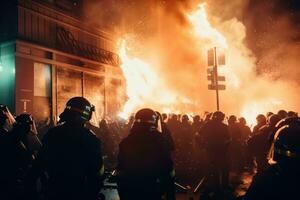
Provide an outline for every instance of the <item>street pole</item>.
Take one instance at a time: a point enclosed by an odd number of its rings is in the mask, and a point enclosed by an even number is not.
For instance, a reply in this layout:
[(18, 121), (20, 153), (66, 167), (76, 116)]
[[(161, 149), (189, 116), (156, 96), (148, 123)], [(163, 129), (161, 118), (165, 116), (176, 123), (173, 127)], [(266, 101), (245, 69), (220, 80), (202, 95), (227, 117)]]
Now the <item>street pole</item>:
[(216, 94), (217, 110), (218, 112), (219, 110), (219, 95), (218, 80), (218, 64), (217, 53), (217, 49), (218, 48), (214, 47), (214, 55), (215, 53), (214, 57), (215, 61), (214, 62), (214, 76), (215, 80)]

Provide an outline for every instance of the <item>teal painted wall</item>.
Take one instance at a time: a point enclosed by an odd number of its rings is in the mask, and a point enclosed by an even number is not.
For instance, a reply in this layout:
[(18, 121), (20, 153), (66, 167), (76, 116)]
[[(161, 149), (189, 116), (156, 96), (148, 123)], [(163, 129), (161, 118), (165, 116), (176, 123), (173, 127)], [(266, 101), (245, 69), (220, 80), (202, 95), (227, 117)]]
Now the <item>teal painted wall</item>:
[(7, 105), (12, 113), (15, 113), (15, 85), (16, 81), (15, 70), (15, 43), (3, 43), (5, 44), (0, 44), (0, 103)]

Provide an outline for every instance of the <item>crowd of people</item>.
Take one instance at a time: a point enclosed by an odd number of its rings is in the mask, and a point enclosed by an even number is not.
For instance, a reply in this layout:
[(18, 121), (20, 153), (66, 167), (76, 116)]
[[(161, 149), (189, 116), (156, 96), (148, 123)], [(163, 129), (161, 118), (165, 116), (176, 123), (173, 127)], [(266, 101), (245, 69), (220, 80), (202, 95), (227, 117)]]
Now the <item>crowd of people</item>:
[[(230, 198), (224, 194), (232, 189), (231, 173), (239, 174), (247, 171), (255, 174), (253, 181), (246, 193), (241, 199), (287, 199), (296, 193), (296, 182), (299, 177), (297, 168), (300, 162), (300, 119), (296, 112), (281, 110), (275, 113), (259, 114), (256, 119), (257, 123), (252, 129), (248, 126), (245, 118), (233, 115), (227, 116), (221, 112), (205, 113), (205, 117), (173, 114), (163, 114), (148, 108), (141, 109), (126, 122), (122, 120), (113, 121), (101, 120), (98, 125), (90, 123), (94, 109), (93, 105), (83, 97), (74, 97), (69, 100), (56, 125), (42, 126), (36, 127), (33, 117), (27, 112), (14, 117), (5, 105), (0, 105), (0, 198), (5, 200), (12, 199), (54, 200), (67, 199), (100, 199), (105, 197), (99, 195), (105, 177), (104, 171), (115, 171), (118, 192), (121, 200), (129, 200), (142, 199), (148, 200), (175, 199), (175, 180), (185, 185), (195, 185), (201, 180), (205, 180), (203, 186), (200, 199), (223, 199)], [(273, 188), (279, 190), (274, 193)]]

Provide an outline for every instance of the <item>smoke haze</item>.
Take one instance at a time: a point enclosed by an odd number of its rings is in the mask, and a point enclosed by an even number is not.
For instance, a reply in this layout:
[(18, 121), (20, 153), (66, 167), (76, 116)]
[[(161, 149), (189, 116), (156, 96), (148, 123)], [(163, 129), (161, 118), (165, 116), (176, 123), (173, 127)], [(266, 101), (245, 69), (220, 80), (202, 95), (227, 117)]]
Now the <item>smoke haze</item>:
[[(220, 68), (220, 73), (226, 76), (226, 90), (220, 92), (221, 110), (229, 114), (249, 114), (254, 115), (258, 113), (248, 113), (258, 111), (264, 113), (268, 111), (276, 112), (280, 109), (299, 110), (298, 102), (299, 96), (300, 71), (299, 64), (300, 51), (299, 14), (295, 11), (278, 0), (234, 0), (230, 1), (222, 0), (207, 0), (205, 8), (211, 25), (226, 38), (228, 46), (226, 53), (226, 66)], [(215, 45), (211, 38), (206, 37), (200, 38), (192, 32), (194, 28), (188, 18), (188, 14), (195, 12), (199, 3), (204, 2), (193, 0), (189, 1), (157, 0), (138, 1), (128, 0), (106, 0), (102, 1), (90, 0), (84, 6), (87, 23), (96, 23), (103, 27), (108, 27), (117, 32), (119, 36), (127, 40), (128, 45), (131, 49), (130, 56), (140, 58), (151, 65), (162, 81), (163, 85), (156, 90), (169, 90), (175, 93), (178, 99), (176, 107), (182, 112), (188, 112), (195, 111), (199, 113), (215, 110), (215, 92), (207, 89), (208, 84), (206, 71), (207, 67), (207, 50)], [(156, 107), (148, 102), (146, 106)]]

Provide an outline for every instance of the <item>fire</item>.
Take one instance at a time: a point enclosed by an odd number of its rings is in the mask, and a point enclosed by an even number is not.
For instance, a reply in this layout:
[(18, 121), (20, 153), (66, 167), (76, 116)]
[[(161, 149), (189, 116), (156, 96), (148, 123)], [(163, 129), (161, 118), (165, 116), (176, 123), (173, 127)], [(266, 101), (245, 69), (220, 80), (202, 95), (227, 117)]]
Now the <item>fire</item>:
[(208, 22), (207, 14), (205, 9), (206, 3), (203, 3), (199, 5), (197, 10), (196, 11), (192, 13), (187, 15), (187, 17), (190, 21), (194, 28), (195, 35), (200, 38), (204, 38), (208, 39), (211, 44), (211, 47), (220, 47), (225, 48), (227, 47), (227, 43), (225, 38), (219, 31), (212, 27), (209, 21)]
[(265, 114), (270, 111), (275, 107), (273, 106), (282, 106), (282, 102), (275, 99), (269, 98), (271, 99), (265, 99), (261, 101), (256, 101), (249, 103), (242, 109), (241, 114), (241, 115), (245, 117), (248, 125), (251, 127), (253, 127), (256, 123), (256, 118), (258, 114)]
[(125, 103), (123, 111), (118, 115), (123, 118), (127, 118), (131, 114), (139, 108), (144, 107), (150, 107), (158, 110), (164, 112), (173, 112), (174, 110), (173, 106), (179, 102), (188, 100), (178, 97), (173, 93), (165, 88), (163, 82), (157, 74), (151, 67), (148, 63), (138, 58), (130, 58), (127, 54), (126, 41), (122, 40), (120, 44), (119, 51), (119, 55), (122, 61), (121, 68), (123, 72), (126, 79), (126, 91), (128, 98), (127, 102)]
[[(119, 55), (121, 59), (121, 66), (126, 82), (126, 91), (128, 99), (120, 116), (126, 118), (138, 109), (142, 107), (150, 107), (159, 111), (169, 113), (194, 113), (200, 114), (207, 110), (213, 111), (215, 103), (214, 91), (207, 91), (206, 68), (206, 53), (208, 49), (215, 47), (226, 51), (226, 66), (219, 68), (220, 75), (226, 75), (226, 90), (220, 92), (221, 102), (221, 110), (228, 114), (233, 114), (244, 117), (250, 125), (255, 124), (255, 118), (260, 113), (265, 114), (269, 111), (275, 112), (283, 105), (282, 96), (282, 92), (287, 91), (287, 87), (282, 87), (281, 83), (276, 84), (270, 83), (268, 79), (257, 77), (254, 70), (255, 65), (255, 61), (250, 50), (244, 44), (244, 40), (246, 36), (245, 26), (236, 19), (231, 19), (221, 23), (221, 22), (215, 27), (209, 22), (207, 13), (205, 9), (207, 3), (202, 3), (192, 13), (187, 13), (185, 17), (190, 24), (189, 28), (178, 35), (184, 35), (188, 32), (188, 40), (193, 42), (185, 49), (178, 49), (182, 43), (178, 42), (178, 46), (167, 45), (166, 51), (174, 50), (183, 51), (193, 52), (191, 58), (198, 57), (201, 62), (193, 62), (196, 66), (189, 65), (183, 70), (190, 71), (187, 74), (174, 76), (176, 80), (181, 87), (174, 87), (174, 80), (170, 84), (166, 78), (169, 77), (165, 72), (173, 73), (171, 67), (164, 71), (160, 69), (166, 68), (164, 61), (159, 61), (160, 57), (156, 57), (156, 62), (132, 56), (129, 47), (125, 40), (121, 41), (119, 47)], [(143, 46), (147, 51), (138, 53), (149, 59), (149, 54), (156, 52), (155, 44), (150, 48)], [(174, 65), (177, 60), (179, 66), (184, 66), (186, 61), (174, 58)], [(194, 83), (206, 85), (195, 91)], [(200, 67), (202, 71), (200, 75), (194, 73), (193, 69), (199, 69)], [(173, 30), (165, 30), (169, 38)], [(184, 89), (189, 92), (182, 92), (182, 86), (188, 86)], [(274, 91), (270, 90), (270, 86), (276, 88)], [(172, 65), (173, 60), (167, 64)], [(133, 41), (137, 44), (140, 41)]]

